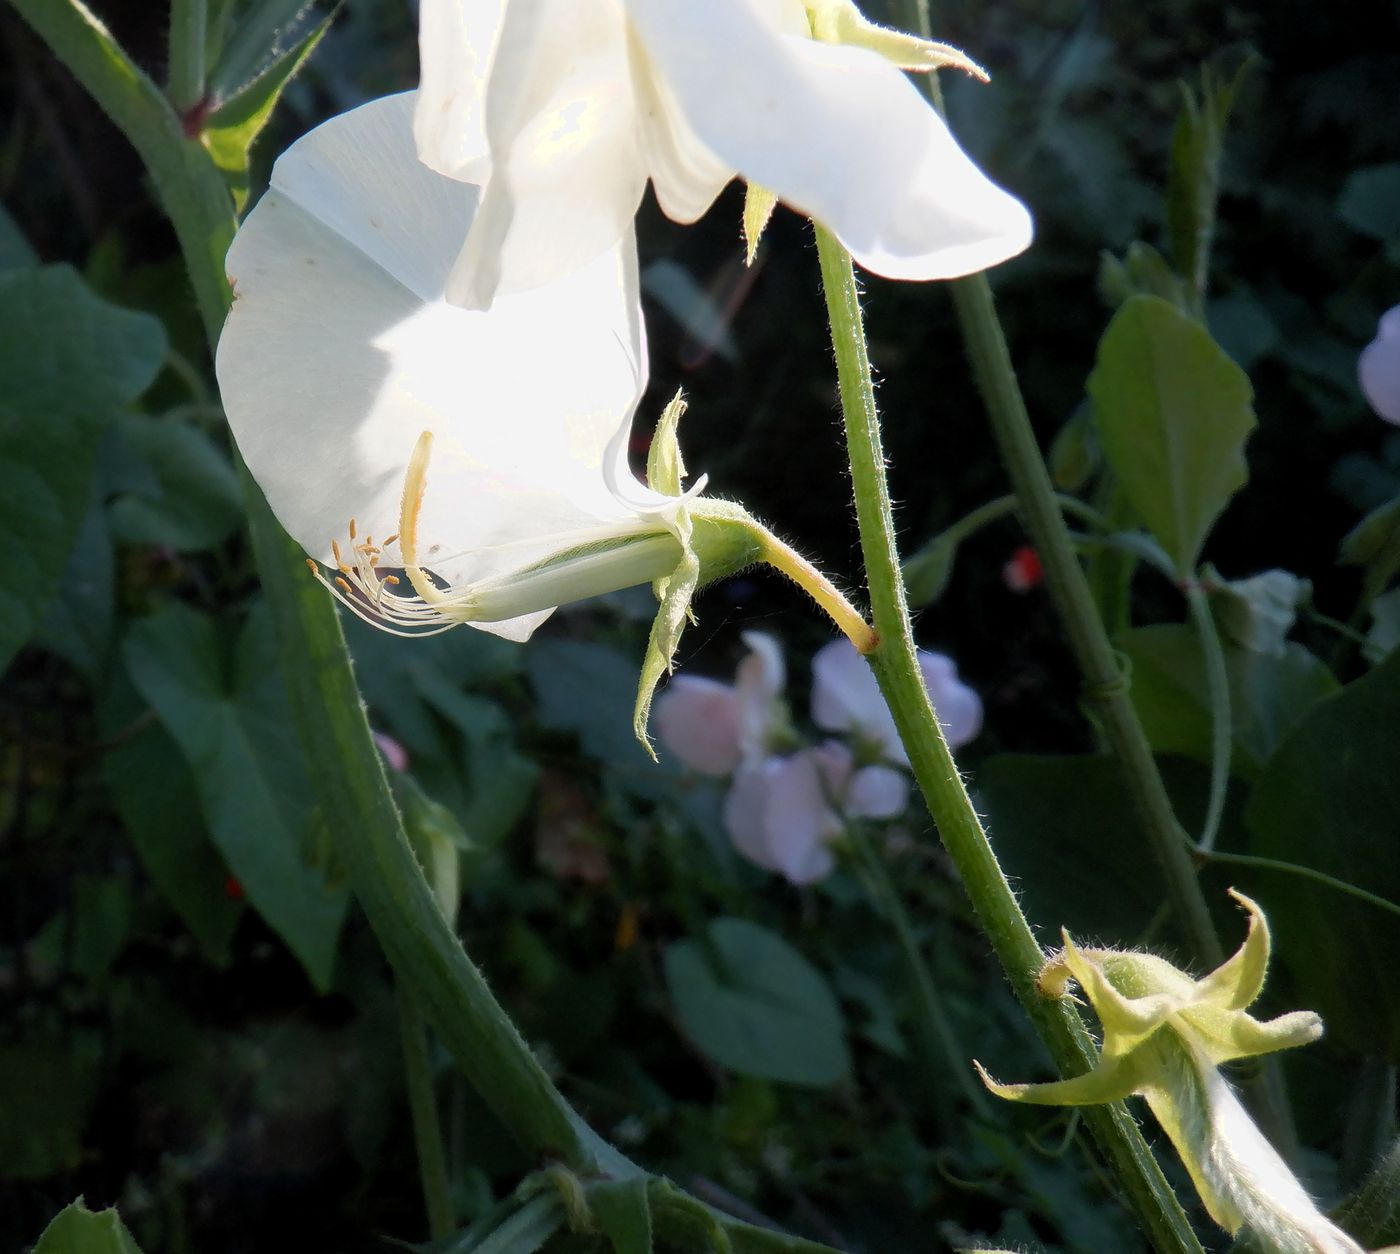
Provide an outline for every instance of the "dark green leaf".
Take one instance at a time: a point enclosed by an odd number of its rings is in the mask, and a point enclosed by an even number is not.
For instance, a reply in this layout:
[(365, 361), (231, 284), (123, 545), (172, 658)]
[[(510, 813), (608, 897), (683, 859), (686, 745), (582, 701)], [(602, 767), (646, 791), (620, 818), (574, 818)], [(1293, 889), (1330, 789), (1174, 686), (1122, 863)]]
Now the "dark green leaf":
[(1182, 571), (1193, 569), (1213, 522), (1247, 478), (1242, 446), (1255, 424), (1249, 380), (1200, 325), (1160, 298), (1136, 295), (1122, 306), (1103, 336), (1089, 384), (1104, 453), (1133, 509)]
[(139, 395), (156, 375), (165, 351), (164, 335), (155, 319), (122, 310), (95, 297), (71, 268), (53, 267), (0, 274), (0, 544), (6, 552), (7, 576), (0, 597), (0, 669), (36, 628), (46, 603), (58, 591), (88, 505), (97, 439), (116, 411)]
[(71, 1033), (39, 1034), (0, 1047), (0, 1175), (11, 1180), (40, 1179), (78, 1167), (82, 1153), (82, 1135), (88, 1112), (96, 1094), (97, 1066), (100, 1051), (93, 1037)]
[(1368, 513), (1342, 540), (1339, 550), (1339, 561), (1366, 567), (1366, 590), (1372, 599), (1381, 592), (1400, 569), (1400, 496), (1396, 496)]
[(1369, 1248), (1386, 1244), (1400, 1243), (1400, 1140), (1397, 1140), (1363, 1183), (1335, 1209), (1332, 1217)]
[(95, 1212), (89, 1211), (80, 1197), (63, 1210), (51, 1221), (34, 1248), (33, 1254), (142, 1254), (114, 1208)]
[(38, 257), (8, 211), (0, 204), (0, 272), (31, 268), (38, 264)]
[(604, 645), (568, 640), (539, 640), (529, 645), (525, 665), (536, 695), (540, 721), (549, 728), (577, 733), (583, 752), (606, 764), (613, 778), (633, 794), (653, 800), (674, 790), (675, 775), (665, 760), (659, 765), (651, 760), (632, 732), (632, 715), (640, 658), (630, 659)]
[[(306, 0), (266, 0), (258, 7), (268, 24), (265, 44), (251, 48), (257, 15), (245, 20), (230, 47), (228, 56), (216, 71), (219, 84), (214, 88), (221, 103), (205, 124), (202, 139), (211, 156), (228, 181), (240, 211), (247, 197), (249, 157), (254, 141), (266, 125), (284, 88), (301, 68), (327, 30), (335, 14), (327, 15), (289, 48), (279, 54), (249, 82), (242, 82), (267, 54), (282, 26), (293, 23), (306, 5)], [(231, 95), (222, 95), (226, 86), (235, 92)]]
[(1375, 663), (1380, 661), (1400, 645), (1400, 588), (1396, 588), (1376, 598), (1371, 606), (1373, 622), (1367, 633), (1364, 652), (1368, 660)]
[[(1276, 752), (1253, 792), (1246, 813), (1253, 854), (1307, 866), (1400, 904), (1400, 734), (1400, 658), (1398, 654), (1314, 709)], [(1400, 918), (1319, 884), (1282, 873), (1269, 875), (1258, 895), (1271, 921), (1278, 951), (1296, 979), (1303, 1005), (1320, 1011), (1331, 1035), (1351, 1049), (1400, 1061), (1400, 983), (1392, 975), (1400, 966)]]
[(165, 546), (185, 553), (213, 547), (237, 532), (243, 521), (242, 501), (236, 476), (228, 459), (203, 432), (185, 422), (134, 414), (124, 416), (119, 425), (122, 442), (149, 467), (148, 487), (120, 495), (110, 504), (111, 531), (120, 543)]
[(126, 832), (156, 888), (189, 928), (207, 959), (219, 967), (228, 963), (230, 943), (243, 907), (228, 891), (228, 868), (210, 841), (201, 813), (194, 775), (171, 736), (158, 722), (138, 723), (147, 708), (123, 677), (104, 698), (99, 715), (104, 736), (115, 742), (102, 759), (102, 773)]
[(269, 622), (261, 613), (252, 615), (235, 642), (223, 638), (216, 620), (179, 605), (133, 625), (124, 646), (125, 661), (136, 687), (154, 707), (193, 769), (203, 813), (214, 841), (254, 907), (293, 950), (318, 988), (328, 988), (338, 935), (347, 902), (345, 891), (328, 889), (321, 875), (301, 859), (302, 836), (311, 818), (311, 790), (287, 705)]
[(1133, 806), (1118, 762), (1106, 756), (1040, 756), (1007, 754), (988, 759), (977, 772), (978, 799), (987, 816), (988, 830), (1006, 869), (1023, 895), (1027, 916), (1048, 930), (1045, 943), (1055, 943), (1060, 927), (1067, 927), (1077, 939), (1134, 943), (1158, 909), (1162, 899), (1156, 867), (1138, 832)]
[[(1197, 631), (1183, 624), (1159, 624), (1122, 633), (1115, 642), (1132, 664), (1131, 696), (1151, 745), (1158, 752), (1177, 753), (1210, 763), (1211, 711), (1204, 659)], [(1257, 775), (1286, 734), (1317, 702), (1337, 691), (1338, 685), (1327, 666), (1297, 643), (1288, 643), (1279, 655), (1261, 653), (1227, 640), (1223, 644), (1230, 685), (1234, 771), (1248, 778)]]
[(1186, 285), (1157, 250), (1138, 240), (1129, 246), (1121, 260), (1108, 252), (1101, 253), (1097, 279), (1099, 295), (1110, 307), (1116, 308), (1135, 295), (1150, 295), (1159, 297), (1184, 311), (1188, 309), (1189, 299)]
[(1349, 226), (1360, 233), (1378, 240), (1392, 242), (1400, 241), (1400, 162), (1354, 170), (1347, 179), (1337, 202), (1337, 214)]
[(36, 638), (43, 648), (60, 656), (93, 683), (99, 683), (107, 673), (111, 653), (115, 602), (114, 555), (104, 508), (94, 499), (84, 516), (62, 580), (63, 593), (49, 603)]
[(686, 1035), (714, 1061), (743, 1073), (793, 1084), (825, 1087), (846, 1078), (851, 1065), (839, 1006), (825, 978), (787, 942), (766, 928), (739, 918), (719, 918), (708, 924), (708, 945), (696, 940), (679, 941), (667, 948), (664, 965), (668, 990)]

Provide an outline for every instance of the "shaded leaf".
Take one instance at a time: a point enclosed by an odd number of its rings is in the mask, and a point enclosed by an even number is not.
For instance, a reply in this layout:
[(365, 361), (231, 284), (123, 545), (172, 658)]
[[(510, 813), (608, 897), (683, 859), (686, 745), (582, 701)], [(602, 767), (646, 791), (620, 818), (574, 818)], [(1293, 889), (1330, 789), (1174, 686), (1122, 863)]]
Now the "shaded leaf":
[(165, 546), (184, 553), (214, 547), (238, 531), (243, 523), (243, 506), (237, 478), (226, 455), (201, 431), (185, 422), (133, 414), (124, 416), (117, 427), (128, 451), (139, 457), (150, 471), (144, 484), (118, 496), (108, 507), (114, 537), (121, 543)]
[(1135, 296), (1124, 303), (1100, 341), (1096, 365), (1088, 383), (1105, 456), (1130, 504), (1181, 571), (1193, 569), (1212, 524), (1248, 477), (1242, 447), (1255, 422), (1249, 380), (1200, 325), (1156, 296)]
[(46, 1228), (33, 1250), (33, 1254), (142, 1254), (121, 1220), (115, 1207), (96, 1212), (88, 1210), (83, 1199), (79, 1198), (58, 1214)]
[(714, 1061), (743, 1073), (792, 1084), (825, 1087), (846, 1078), (851, 1066), (840, 1008), (826, 979), (786, 941), (762, 926), (737, 918), (718, 918), (708, 925), (708, 945), (693, 939), (669, 945), (664, 960), (667, 988), (687, 1037)]
[(82, 1155), (82, 1134), (96, 1091), (99, 1050), (93, 1037), (70, 1032), (61, 1036), (44, 1032), (0, 1047), (0, 1175), (12, 1180), (41, 1179), (78, 1166)]
[[(1211, 710), (1205, 663), (1198, 634), (1189, 625), (1159, 624), (1122, 633), (1115, 641), (1132, 665), (1131, 696), (1152, 748), (1158, 752), (1179, 753), (1209, 764), (1211, 757)], [(1258, 774), (1288, 731), (1319, 701), (1337, 691), (1339, 685), (1326, 665), (1300, 645), (1288, 642), (1278, 655), (1261, 653), (1228, 640), (1222, 642), (1230, 688), (1233, 741), (1233, 770), (1249, 778)]]
[(320, 873), (302, 862), (302, 836), (311, 818), (311, 789), (288, 707), (269, 621), (260, 612), (250, 616), (236, 640), (229, 639), (214, 619), (182, 606), (172, 606), (132, 626), (122, 650), (135, 686), (154, 707), (193, 770), (201, 806), (212, 837), (253, 906), (292, 949), (319, 990), (329, 986), (337, 939), (348, 899), (345, 891), (328, 889)]
[(1400, 162), (1355, 169), (1348, 177), (1337, 200), (1337, 212), (1342, 221), (1360, 233), (1374, 239), (1393, 242), (1400, 241)]
[[(1400, 785), (1400, 654), (1392, 654), (1381, 666), (1314, 708), (1274, 755), (1252, 794), (1245, 815), (1254, 854), (1314, 868), (1394, 902), (1400, 902)], [(1352, 1049), (1400, 1061), (1400, 984), (1390, 974), (1400, 968), (1400, 918), (1324, 886), (1286, 874), (1271, 874), (1263, 894), (1279, 954), (1295, 976), (1302, 1003), (1321, 1012), (1331, 1035)]]
[(123, 310), (95, 297), (72, 269), (62, 266), (0, 273), (0, 544), (6, 553), (7, 577), (0, 591), (0, 669), (36, 628), (47, 602), (58, 592), (87, 508), (97, 440), (117, 409), (135, 399), (155, 377), (165, 354), (164, 334), (155, 319)]
[(594, 1218), (611, 1244), (614, 1254), (651, 1254), (653, 1247), (651, 1216), (647, 1193), (647, 1177), (640, 1176), (627, 1181), (607, 1181), (591, 1186), (588, 1191), (588, 1198)]
[(193, 775), (177, 744), (158, 722), (137, 723), (147, 708), (123, 676), (104, 694), (98, 717), (105, 737), (114, 742), (103, 756), (101, 769), (115, 808), (145, 870), (163, 897), (193, 934), (207, 960), (218, 966), (227, 965), (231, 940), (243, 907), (227, 890), (228, 868), (208, 837)]

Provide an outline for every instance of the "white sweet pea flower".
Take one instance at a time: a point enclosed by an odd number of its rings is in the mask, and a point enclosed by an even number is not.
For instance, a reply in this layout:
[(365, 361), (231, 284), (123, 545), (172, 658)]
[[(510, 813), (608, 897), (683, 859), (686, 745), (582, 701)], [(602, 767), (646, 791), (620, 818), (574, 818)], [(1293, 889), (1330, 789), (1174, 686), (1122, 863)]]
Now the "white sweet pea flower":
[(684, 675), (673, 678), (656, 702), (653, 717), (661, 745), (689, 768), (707, 776), (723, 777), (731, 774), (744, 762), (760, 761), (765, 754), (770, 731), (776, 719), (784, 717), (780, 701), (785, 684), (785, 666), (781, 649), (774, 637), (755, 631), (741, 635), (749, 651), (736, 670), (735, 682), (731, 686), (709, 678)]
[[(906, 766), (910, 763), (874, 676), (866, 662), (847, 640), (836, 640), (823, 647), (813, 658), (812, 718), (824, 730), (849, 733), (878, 747), (884, 759)], [(955, 663), (943, 654), (919, 649), (918, 660), (933, 706), (950, 747), (957, 748), (975, 738), (981, 730), (983, 714), (981, 701), (976, 692), (959, 680)]]
[(738, 851), (759, 866), (779, 874), (799, 886), (828, 876), (835, 864), (830, 845), (844, 833), (849, 818), (892, 818), (903, 812), (908, 802), (908, 781), (901, 773), (880, 765), (855, 769), (851, 750), (839, 742), (832, 741), (783, 757), (774, 757), (740, 767), (722, 808), (724, 823)]
[(1361, 353), (1358, 362), (1358, 377), (1361, 388), (1369, 404), (1378, 415), (1389, 422), (1400, 424), (1400, 304), (1385, 312), (1380, 319), (1376, 337)]
[(768, 209), (773, 195), (830, 228), (864, 268), (895, 279), (938, 280), (982, 270), (1024, 250), (1032, 235), (1025, 206), (989, 181), (956, 143), (944, 123), (902, 72), (952, 65), (982, 73), (957, 51), (868, 23), (847, 0), (424, 0), (420, 20), (421, 89), (414, 127), (422, 159), (445, 176), (484, 183), (483, 203), (448, 281), (448, 299), (472, 308), (555, 279), (613, 247), (627, 230), (649, 179), (667, 216), (688, 224), (701, 216), (732, 177), (743, 176)]
[(634, 479), (626, 461), (630, 421), (647, 376), (635, 250), (629, 229), (557, 282), (498, 300), (488, 313), (448, 304), (443, 291), (463, 236), (478, 213), (478, 188), (433, 172), (416, 159), (412, 93), (379, 100), (328, 121), (292, 146), (274, 167), (270, 189), (242, 226), (226, 261), (236, 297), (219, 344), (216, 365), (227, 415), (240, 450), (282, 524), (312, 558), (332, 568), (328, 585), (353, 612), (388, 630), (414, 635), (463, 624), (522, 640), (561, 602), (670, 576), (683, 558), (677, 520), (686, 497), (655, 492)]

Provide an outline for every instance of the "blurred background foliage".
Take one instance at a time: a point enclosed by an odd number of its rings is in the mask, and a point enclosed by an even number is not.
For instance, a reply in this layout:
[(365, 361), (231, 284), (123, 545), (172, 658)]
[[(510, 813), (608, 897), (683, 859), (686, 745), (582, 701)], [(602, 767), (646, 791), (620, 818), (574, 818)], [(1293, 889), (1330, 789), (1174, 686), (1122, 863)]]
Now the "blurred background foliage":
[[(2, 518), (10, 563), (0, 698), (0, 1245), (22, 1249), (72, 1197), (117, 1204), (145, 1254), (297, 1248), (374, 1251), (424, 1235), (391, 985), (380, 953), (349, 901), (291, 735), (202, 336), (173, 238), (127, 145), (8, 9), (0, 9), (0, 336), (11, 410), (45, 416), (54, 513)], [(853, 867), (800, 891), (742, 862), (723, 834), (718, 787), (646, 758), (630, 736), (630, 703), (650, 606), (644, 588), (563, 611), (524, 649), (466, 630), (411, 644), (347, 623), (372, 723), (407, 751), (398, 794), (411, 827), (460, 851), (463, 940), (570, 1099), (619, 1146), (712, 1202), (853, 1250), (937, 1249), (965, 1239), (1072, 1252), (1140, 1248), (1073, 1125), (1054, 1112), (972, 1118), (960, 1087), (914, 1040), (899, 956)], [(1326, 623), (1351, 620), (1364, 577), (1336, 551), (1361, 516), (1400, 493), (1400, 435), (1369, 414), (1355, 384), (1355, 357), (1400, 289), (1400, 3), (952, 0), (933, 6), (935, 31), (990, 67), (994, 83), (946, 82), (954, 128), (986, 167), (1034, 208), (1037, 245), (992, 275), (1036, 426), (1048, 446), (1079, 414), (1124, 257), (1137, 240), (1166, 252), (1165, 181), (1182, 80), (1249, 62), (1227, 137), (1208, 326), (1256, 388), (1249, 480), (1210, 537), (1204, 556), (1229, 580), (1277, 567), (1311, 581), (1281, 670), (1237, 649), (1239, 733), (1222, 847), (1301, 860), (1400, 899), (1393, 785), (1400, 664), (1382, 636), (1363, 655)], [(692, 401), (682, 432), (688, 462), (852, 586), (860, 568), (810, 229), (780, 210), (752, 270), (742, 267), (737, 187), (696, 228), (677, 229), (647, 204), (640, 225), (653, 374), (636, 444), (679, 384)], [(1174, 941), (1149, 927), (1161, 901), (1078, 701), (1077, 678), (1042, 590), (1012, 591), (1002, 569), (1024, 538), (1010, 515), (963, 544), (944, 592), (918, 619), (921, 644), (950, 653), (987, 704), (987, 731), (960, 756), (1034, 923), (1108, 939)], [(1328, 1198), (1356, 1185), (1393, 1120), (1400, 1009), (1373, 986), (1400, 951), (1393, 920), (1285, 878), (1234, 867), (1207, 871), (1212, 900), (1234, 882), (1294, 923), (1268, 996), (1275, 1009), (1319, 1004), (1334, 1030), (1329, 1043), (1287, 1060), (1307, 1178)], [(903, 541), (908, 552), (1007, 489), (942, 291), (869, 280), (867, 308)], [(990, 959), (927, 824), (913, 815), (881, 833), (962, 1043), (999, 1075), (1030, 1078), (1045, 1062)], [(348, 0), (270, 120), (247, 181), (257, 191), (278, 151), (326, 116), (416, 81), (414, 12), (399, 0)], [(1129, 637), (1140, 706), (1189, 828), (1205, 805), (1200, 701), (1175, 591), (1148, 572), (1135, 579)], [(703, 595), (680, 665), (727, 679), (749, 628), (780, 635), (791, 661), (793, 709), (805, 710), (805, 660), (829, 633), (809, 605), (774, 577), (732, 579)], [(532, 1166), (444, 1061), (438, 1076), (460, 1219), (467, 1222)], [(712, 955), (730, 945), (755, 959), (749, 1043), (719, 1040)], [(165, 8), (125, 0), (95, 6), (140, 64), (163, 75)], [(1084, 488), (1093, 448), (1058, 442), (1064, 487)], [(282, 37), (286, 47), (325, 14), (306, 13)], [(777, 1013), (775, 990), (807, 989)]]

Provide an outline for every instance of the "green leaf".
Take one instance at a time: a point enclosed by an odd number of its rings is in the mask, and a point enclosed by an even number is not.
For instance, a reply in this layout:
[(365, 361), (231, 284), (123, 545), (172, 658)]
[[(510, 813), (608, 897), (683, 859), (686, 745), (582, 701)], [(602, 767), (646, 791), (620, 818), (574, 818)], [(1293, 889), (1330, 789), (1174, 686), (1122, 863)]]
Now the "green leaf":
[(668, 763), (654, 764), (631, 733), (632, 694), (636, 684), (636, 663), (608, 646), (578, 641), (545, 639), (532, 642), (526, 653), (526, 667), (536, 698), (538, 717), (546, 727), (577, 734), (583, 752), (608, 766), (609, 774), (630, 792), (656, 800), (671, 793), (676, 778)]
[(50, 600), (36, 638), (41, 647), (63, 658), (95, 685), (102, 683), (109, 669), (115, 610), (115, 560), (105, 512), (100, 502), (93, 498), (83, 519), (62, 578), (63, 595)]
[(39, 260), (37, 255), (7, 209), (0, 205), (0, 272), (31, 268), (38, 265)]
[[(1252, 854), (1310, 867), (1395, 902), (1400, 902), (1400, 774), (1400, 652), (1312, 710), (1273, 756), (1252, 794), (1245, 814)], [(1294, 974), (1301, 1003), (1322, 1013), (1330, 1035), (1350, 1049), (1400, 1062), (1400, 982), (1391, 977), (1400, 966), (1400, 918), (1313, 882), (1283, 873), (1268, 875), (1264, 887), (1255, 890), (1269, 915), (1277, 952)]]
[(1360, 1240), (1366, 1248), (1387, 1244), (1400, 1243), (1400, 1140), (1397, 1140), (1360, 1186), (1333, 1211), (1333, 1219)]
[(647, 468), (647, 483), (654, 491), (671, 496), (681, 496), (686, 471), (678, 438), (678, 424), (688, 408), (683, 394), (679, 389), (666, 407), (658, 421), (648, 453)]
[(214, 619), (182, 606), (173, 606), (132, 626), (122, 650), (134, 685), (153, 706), (193, 770), (203, 812), (212, 837), (253, 906), (292, 949), (319, 990), (329, 986), (337, 939), (348, 901), (344, 890), (328, 890), (321, 875), (300, 859), (302, 835), (311, 819), (311, 789), (287, 706), (269, 621), (260, 612), (252, 615), (235, 641), (227, 639)]
[(82, 1133), (96, 1092), (100, 1049), (94, 1037), (69, 1031), (62, 1036), (44, 1031), (17, 1042), (0, 1046), (0, 1175), (11, 1181), (45, 1178), (78, 1167), (82, 1156)]
[[(1152, 747), (1156, 752), (1178, 753), (1209, 764), (1211, 757), (1211, 710), (1204, 657), (1196, 630), (1182, 624), (1159, 624), (1122, 633), (1115, 642), (1131, 663), (1131, 698)], [(1337, 691), (1339, 685), (1326, 665), (1297, 643), (1287, 643), (1279, 654), (1261, 653), (1226, 639), (1223, 643), (1230, 692), (1233, 738), (1233, 770), (1248, 778), (1258, 775), (1284, 737), (1318, 702)]]
[(1368, 513), (1342, 540), (1339, 549), (1339, 561), (1365, 567), (1365, 585), (1362, 602), (1368, 603), (1381, 593), (1400, 568), (1400, 496), (1396, 496)]
[(167, 546), (179, 552), (193, 552), (214, 547), (237, 532), (244, 522), (241, 496), (236, 476), (226, 455), (199, 429), (178, 420), (134, 414), (123, 416), (118, 428), (125, 448), (139, 456), (152, 472), (145, 487), (117, 497), (109, 507), (111, 528), (119, 543)]
[(587, 1196), (593, 1216), (610, 1243), (615, 1254), (653, 1254), (652, 1222), (647, 1192), (648, 1182), (645, 1176), (624, 1181), (607, 1181), (589, 1186)]
[(1063, 925), (1076, 937), (1118, 943), (1135, 942), (1163, 900), (1156, 870), (1137, 832), (1135, 813), (1119, 763), (1109, 756), (1003, 754), (988, 759), (977, 772), (977, 800), (987, 816), (988, 831), (1009, 874), (1015, 877), (1027, 916), (1050, 928), (1053, 937)]
[(136, 398), (157, 374), (166, 348), (163, 332), (155, 319), (122, 310), (95, 297), (72, 269), (62, 266), (0, 274), (0, 544), (6, 552), (7, 576), (0, 592), (0, 670), (37, 627), (47, 602), (58, 592), (88, 506), (98, 437), (118, 409)]
[[(254, 142), (268, 122), (282, 92), (317, 46), (335, 16), (331, 12), (290, 48), (276, 56), (264, 70), (230, 96), (221, 98), (221, 104), (206, 122), (200, 138), (232, 189), (237, 208), (241, 211), (249, 193), (249, 157)], [(236, 83), (244, 53), (241, 48), (232, 48), (228, 60), (218, 73), (225, 82), (230, 74)], [(305, 6), (305, 0), (288, 4), (281, 0), (262, 5), (264, 10), (289, 10), (291, 22)], [(247, 28), (240, 28), (236, 41), (241, 40)], [(269, 34), (270, 38), (278, 29), (275, 24)]]
[(88, 1210), (83, 1199), (79, 1198), (58, 1214), (49, 1224), (31, 1254), (142, 1254), (114, 1208), (96, 1212)]
[(1183, 573), (1193, 569), (1212, 524), (1247, 478), (1242, 446), (1255, 424), (1249, 380), (1200, 325), (1158, 297), (1136, 296), (1127, 301), (1114, 317), (1100, 342), (1096, 367), (1088, 383), (1105, 456), (1132, 507)]
[(668, 946), (664, 961), (667, 987), (684, 1031), (694, 1044), (716, 1062), (742, 1073), (796, 1085), (827, 1087), (849, 1075), (850, 1061), (840, 1009), (827, 980), (787, 942), (764, 927), (739, 918), (714, 919), (707, 928), (707, 944), (691, 939)]
[(1400, 162), (1357, 169), (1348, 176), (1337, 201), (1337, 215), (1354, 230), (1373, 239), (1390, 242), (1400, 241)]
[(208, 961), (221, 967), (228, 964), (231, 940), (244, 907), (228, 893), (228, 868), (211, 842), (202, 817), (194, 776), (175, 741), (159, 723), (139, 724), (145, 705), (123, 677), (113, 684), (99, 705), (99, 725), (112, 746), (102, 758), (102, 774), (121, 822), (148, 876), (194, 937)]

